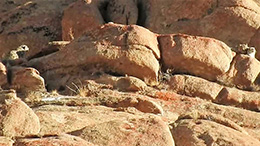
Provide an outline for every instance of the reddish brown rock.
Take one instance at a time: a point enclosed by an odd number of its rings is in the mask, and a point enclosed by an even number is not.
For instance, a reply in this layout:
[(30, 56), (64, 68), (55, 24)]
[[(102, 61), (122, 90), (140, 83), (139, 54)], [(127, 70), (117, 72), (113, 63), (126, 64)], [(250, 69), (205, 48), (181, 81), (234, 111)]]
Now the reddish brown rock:
[(152, 85), (157, 84), (157, 77), (159, 69), (159, 63), (156, 58), (160, 58), (160, 52), (158, 48), (158, 44), (157, 39), (155, 34), (144, 28), (134, 25), (127, 26), (121, 25), (112, 24), (108, 24), (103, 26), (96, 30), (87, 33), (80, 38), (74, 41), (69, 45), (60, 51), (44, 57), (35, 59), (30, 61), (29, 64), (37, 68), (41, 73), (45, 74), (46, 79), (48, 84), (47, 74), (54, 74), (58, 72), (64, 74), (68, 74), (72, 75), (80, 71), (85, 71), (89, 69), (94, 66), (98, 66), (107, 71), (112, 72), (123, 75), (127, 74), (144, 80), (147, 84)]
[(50, 137), (38, 138), (29, 138), (19, 139), (15, 142), (14, 146), (37, 146), (41, 145), (48, 146), (95, 146), (95, 145), (82, 139), (78, 137), (66, 134), (62, 134), (62, 135)]
[(35, 114), (27, 105), (18, 98), (16, 98), (16, 95), (13, 89), (8, 92), (6, 91), (2, 91), (1, 96), (1, 101), (0, 110), (1, 112), (0, 119), (1, 126), (0, 135), (9, 137), (26, 136), (30, 136), (38, 134), (40, 130), (40, 125), (38, 117)]
[(260, 63), (257, 59), (250, 57), (249, 56), (240, 54), (235, 57), (228, 72), (218, 77), (218, 80), (227, 85), (235, 86), (241, 89), (252, 90), (260, 90), (258, 89), (259, 83), (257, 86), (257, 82), (255, 85), (255, 82), (259, 74), (260, 70)]
[(260, 145), (260, 141), (256, 139), (251, 136), (245, 134), (230, 128), (224, 126), (214, 122), (207, 120), (195, 120), (187, 119), (185, 120), (181, 120), (176, 123), (177, 126), (172, 129), (172, 133), (174, 136), (175, 141), (176, 145), (181, 145), (196, 146), (201, 145), (199, 146), (220, 145), (241, 145), (245, 146), (254, 145)]
[(255, 0), (223, 0), (219, 1), (213, 0), (193, 0), (189, 1), (171, 0), (164, 0), (160, 3), (156, 0), (142, 0), (143, 10), (146, 17), (144, 25), (146, 27), (152, 31), (158, 33), (183, 33), (193, 35), (206, 36), (218, 39), (228, 44), (228, 45), (235, 46), (240, 43), (248, 43), (260, 25), (260, 6), (256, 4)]
[(182, 72), (192, 74), (210, 80), (216, 80), (216, 76), (223, 74), (229, 69), (232, 58), (232, 51), (227, 45), (220, 41), (211, 38), (192, 36), (181, 34), (176, 35), (172, 34), (170, 35), (163, 35), (159, 36), (159, 40), (161, 48), (164, 68), (168, 69), (169, 68), (173, 69), (173, 72)]
[(161, 118), (153, 116), (144, 116), (141, 118), (132, 118), (125, 120), (117, 119), (119, 120), (113, 120), (104, 123), (93, 125), (88, 126), (80, 130), (72, 132), (71, 134), (81, 137), (86, 140), (98, 145), (105, 146), (123, 145), (134, 146), (138, 145), (142, 146), (149, 145), (172, 146), (174, 146), (174, 142), (171, 135), (167, 124), (161, 120)]
[(79, 0), (78, 1), (72, 4), (67, 8), (64, 10), (64, 14), (62, 20), (62, 39), (65, 40), (72, 40), (79, 37), (85, 32), (95, 28), (105, 23), (102, 17), (96, 4), (92, 4), (95, 2)]
[(106, 14), (106, 21), (109, 22), (113, 22), (121, 24), (129, 25), (130, 24), (137, 24), (138, 17), (138, 13), (137, 2), (136, 0), (127, 0), (129, 1), (121, 0), (109, 0), (108, 3)]
[(43, 78), (42, 78), (37, 70), (33, 68), (17, 67), (12, 67), (12, 83), (11, 87), (12, 87), (18, 91), (18, 92), (25, 93), (41, 91), (46, 91), (45, 87), (45, 83)]
[(237, 88), (229, 88), (225, 87), (219, 94), (216, 101), (221, 104), (227, 105), (231, 105), (244, 108), (245, 109), (257, 111), (260, 111), (260, 93), (256, 92), (251, 92), (235, 89)]
[(0, 140), (0, 146), (13, 146), (14, 141), (11, 139), (6, 137), (2, 137), (1, 135)]
[(15, 49), (22, 44), (27, 45), (30, 49), (26, 57), (30, 57), (42, 53), (54, 52), (55, 48), (51, 48), (48, 46), (48, 42), (54, 40), (61, 40), (61, 23), (60, 23), (63, 10), (66, 6), (76, 0), (61, 0), (53, 1), (47, 0), (27, 1), (23, 0), (21, 1), (12, 1), (4, 3), (0, 3), (0, 7), (7, 8), (4, 13), (0, 14), (1, 19), (0, 22), (0, 56), (7, 53), (11, 50)]
[(224, 87), (216, 83), (208, 81), (204, 79), (197, 77), (186, 75), (173, 75), (175, 76), (171, 77), (168, 83), (169, 85), (169, 89), (174, 91), (180, 94), (183, 94), (187, 96), (196, 97), (213, 101), (215, 101), (216, 98), (221, 90)]

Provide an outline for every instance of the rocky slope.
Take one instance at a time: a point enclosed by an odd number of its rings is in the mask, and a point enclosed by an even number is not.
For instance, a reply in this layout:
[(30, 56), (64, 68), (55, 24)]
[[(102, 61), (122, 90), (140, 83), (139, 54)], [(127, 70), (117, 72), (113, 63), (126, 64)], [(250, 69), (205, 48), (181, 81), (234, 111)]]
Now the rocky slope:
[[(7, 146), (36, 146), (40, 145), (51, 146), (57, 145), (64, 146), (119, 146), (123, 145), (136, 146), (194, 146), (229, 145), (260, 146), (260, 52), (260, 0), (191, 0), (187, 1), (173, 0), (128, 0), (34, 0), (30, 1), (22, 0), (1, 0), (0, 5), (0, 52), (1, 60), (9, 52), (22, 44), (29, 46), (30, 50), (22, 60), (13, 60), (17, 64), (12, 67), (0, 62), (0, 140), (0, 145)], [(237, 47), (241, 44), (246, 44), (256, 49), (256, 57), (248, 56), (245, 50)]]

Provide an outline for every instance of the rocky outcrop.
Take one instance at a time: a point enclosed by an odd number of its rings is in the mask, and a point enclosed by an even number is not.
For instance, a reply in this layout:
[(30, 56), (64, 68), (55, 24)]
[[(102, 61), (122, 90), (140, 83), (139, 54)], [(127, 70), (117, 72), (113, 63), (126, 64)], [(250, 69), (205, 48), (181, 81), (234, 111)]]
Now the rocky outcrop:
[(241, 89), (248, 90), (259, 90), (259, 81), (257, 80), (260, 70), (260, 63), (257, 59), (250, 57), (246, 55), (237, 55), (234, 59), (228, 72), (218, 77), (218, 80), (227, 85), (231, 86), (235, 86)]
[(193, 97), (201, 97), (199, 98), (210, 100), (214, 102), (216, 99), (218, 95), (223, 88), (224, 87), (216, 83), (200, 78), (192, 76), (186, 75), (173, 75), (175, 76), (171, 77), (168, 83), (169, 87), (169, 90), (172, 90), (177, 93), (180, 94)]
[[(29, 62), (30, 65), (36, 67), (41, 73), (46, 74), (50, 72), (59, 72), (56, 70), (62, 71), (61, 74), (67, 74), (70, 69), (74, 72), (79, 69), (74, 68), (80, 67), (80, 70), (90, 68), (94, 66), (103, 66), (104, 71), (115, 72), (118, 74), (125, 75), (125, 74), (134, 76), (139, 78), (145, 81), (148, 85), (153, 85), (157, 84), (157, 77), (159, 69), (159, 62), (156, 60), (160, 58), (160, 52), (158, 48), (158, 43), (155, 34), (144, 28), (137, 26), (132, 25), (128, 26), (119, 25), (113, 24), (108, 24), (103, 26), (96, 30), (89, 32), (80, 38), (72, 42), (72, 43), (62, 50), (53, 54), (40, 58), (34, 59)], [(47, 85), (48, 83), (48, 79), (46, 79)], [(65, 67), (68, 70), (64, 70)]]
[[(106, 145), (139, 145), (143, 146), (152, 145), (164, 146), (185, 145), (260, 145), (260, 101), (259, 49), (260, 5), (259, 0), (191, 0), (187, 1), (173, 0), (114, 0), (39, 0), (35, 1), (17, 0), (1, 0), (0, 5), (0, 55), (3, 59), (6, 53), (22, 44), (28, 45), (30, 50), (22, 60), (12, 60), (22, 62), (11, 66), (7, 64), (0, 63), (0, 131), (0, 145)], [(257, 51), (256, 58), (245, 54), (250, 51), (236, 46), (241, 45), (255, 47)], [(12, 88), (16, 90), (4, 90)]]
[(79, 136), (94, 143), (102, 146), (123, 145), (135, 146), (136, 145), (153, 145), (170, 146), (174, 146), (174, 142), (171, 135), (168, 126), (160, 118), (151, 116), (147, 117), (145, 116), (141, 118), (136, 118), (132, 119), (132, 118), (124, 120), (118, 119), (96, 125), (91, 125), (84, 128), (80, 130), (72, 132), (71, 134)]
[(37, 70), (33, 68), (19, 67), (12, 67), (12, 77), (11, 88), (15, 89), (16, 90), (21, 93), (26, 94), (32, 92), (44, 92), (46, 91), (45, 87), (45, 83), (43, 78), (42, 78)]
[(235, 88), (231, 88), (225, 87), (219, 94), (217, 98), (216, 102), (219, 103), (227, 105), (231, 105), (244, 108), (247, 109), (255, 111), (260, 111), (260, 93), (258, 92), (252, 92), (239, 90)]
[(215, 123), (211, 121), (202, 120), (198, 120), (184, 119), (186, 120), (181, 120), (176, 123), (177, 126), (172, 129), (173, 136), (174, 135), (176, 135), (176, 145), (180, 145), (195, 146), (199, 145), (203, 146), (216, 145), (241, 145), (245, 146), (250, 145), (260, 145), (260, 142), (256, 139), (252, 137), (219, 124)]
[(158, 38), (160, 43), (162, 54), (163, 63), (163, 67), (173, 69), (173, 72), (186, 73), (191, 74), (205, 78), (211, 80), (216, 80), (216, 77), (223, 74), (229, 70), (230, 64), (232, 60), (232, 51), (227, 45), (220, 41), (214, 39), (202, 37), (193, 36), (178, 34), (180, 35), (176, 35), (163, 35)]
[(240, 43), (249, 43), (250, 39), (256, 32), (260, 25), (260, 6), (253, 0), (222, 0), (218, 1), (206, 0), (201, 0), (197, 1), (193, 0), (189, 1), (169, 0), (165, 0), (159, 3), (155, 0), (143, 0), (142, 2), (145, 15), (146, 15), (145, 24), (144, 26), (154, 32), (161, 33), (182, 33), (201, 36), (206, 36), (218, 39), (232, 46), (236, 46)]
[(12, 137), (32, 136), (37, 134), (40, 130), (40, 125), (38, 117), (35, 114), (27, 105), (18, 98), (17, 99), (16, 94), (14, 90), (9, 90), (11, 91), (1, 91), (0, 94), (1, 102), (0, 109), (1, 113), (0, 117), (1, 129), (0, 134), (1, 136)]

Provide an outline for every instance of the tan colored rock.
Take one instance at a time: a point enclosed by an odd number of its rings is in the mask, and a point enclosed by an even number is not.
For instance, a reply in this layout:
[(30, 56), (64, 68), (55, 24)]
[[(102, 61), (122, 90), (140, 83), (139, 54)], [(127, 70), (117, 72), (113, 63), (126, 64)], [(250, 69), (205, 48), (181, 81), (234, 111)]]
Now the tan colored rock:
[(26, 136), (30, 136), (38, 134), (40, 130), (40, 125), (38, 117), (35, 114), (27, 105), (18, 98), (16, 98), (16, 95), (14, 90), (12, 90), (7, 93), (7, 91), (2, 91), (1, 100), (1, 106), (0, 110), (1, 112), (0, 119), (1, 126), (0, 135), (9, 137)]
[(173, 75), (175, 76), (171, 77), (168, 83), (169, 85), (169, 89), (174, 91), (180, 94), (183, 94), (187, 96), (196, 97), (213, 101), (215, 101), (216, 98), (221, 90), (224, 87), (216, 83), (197, 77), (186, 75)]
[[(127, 74), (144, 80), (147, 84), (152, 85), (157, 84), (157, 77), (159, 69), (159, 63), (156, 58), (160, 58), (157, 39), (155, 34), (144, 28), (138, 26), (132, 25), (128, 26), (112, 24), (108, 24), (103, 26), (96, 30), (89, 32), (80, 38), (74, 41), (69, 45), (60, 51), (47, 56), (31, 60), (28, 64), (35, 67), (47, 78), (48, 73), (52, 72), (57, 74), (58, 70), (62, 74), (66, 73), (71, 75), (80, 71), (85, 68), (89, 70), (92, 66), (99, 66), (105, 70), (119, 74), (123, 75)], [(47, 84), (48, 84), (48, 78), (46, 80)], [(71, 70), (71, 73), (68, 72)]]
[(12, 87), (18, 91), (18, 92), (25, 93), (41, 91), (46, 91), (45, 87), (45, 83), (43, 78), (42, 78), (37, 70), (33, 68), (19, 67), (12, 67), (12, 83), (11, 87)]
[(41, 145), (48, 146), (95, 146), (95, 145), (82, 139), (78, 137), (66, 134), (62, 134), (58, 136), (47, 137), (41, 138), (27, 138), (19, 139), (15, 142), (14, 146), (37, 146)]
[(5, 137), (0, 136), (0, 146), (13, 146), (14, 141), (12, 139)]
[(219, 94), (216, 101), (221, 104), (227, 105), (231, 105), (244, 108), (245, 109), (257, 111), (260, 111), (260, 93), (256, 92), (251, 92), (235, 89), (237, 88), (231, 88), (225, 87)]
[(72, 132), (71, 134), (81, 137), (86, 140), (90, 141), (95, 144), (103, 146), (121, 145), (136, 146), (136, 145), (145, 146), (149, 145), (154, 146), (158, 145), (163, 146), (174, 146), (174, 142), (169, 130), (169, 128), (167, 124), (161, 120), (161, 118), (153, 116), (144, 116), (141, 118), (137, 117), (124, 120), (119, 119), (117, 120), (112, 120), (108, 122), (88, 126), (80, 130)]
[(106, 20), (107, 22), (111, 22), (128, 25), (131, 24), (137, 24), (138, 17), (138, 13), (137, 2), (136, 0), (127, 0), (129, 1), (121, 0), (109, 0), (108, 3), (106, 14)]
[(210, 80), (216, 80), (216, 76), (223, 74), (229, 69), (232, 58), (232, 54), (231, 50), (227, 45), (220, 41), (211, 38), (192, 36), (181, 34), (171, 34), (169, 35), (163, 35), (159, 36), (159, 40), (161, 48), (164, 68), (172, 68), (174, 72), (182, 72), (192, 74)]
[(238, 54), (234, 59), (229, 70), (226, 74), (222, 74), (224, 75), (218, 77), (218, 80), (224, 83), (224, 84), (231, 85), (235, 86), (241, 89), (252, 90), (258, 90), (254, 83), (258, 76), (260, 71), (260, 63), (257, 59), (247, 56), (248, 55)]
[(64, 14), (62, 20), (62, 39), (68, 41), (75, 39), (79, 37), (85, 32), (95, 28), (105, 23), (101, 15), (97, 6), (91, 2), (80, 0), (78, 0), (78, 1), (72, 4), (67, 8), (64, 10)]
[(251, 136), (248, 135), (237, 131), (233, 129), (229, 128), (209, 120), (197, 120), (187, 119), (185, 120), (181, 120), (176, 123), (177, 126), (172, 129), (172, 133), (174, 136), (175, 141), (176, 145), (183, 145), (196, 146), (201, 145), (199, 146), (219, 145), (239, 145), (243, 146), (256, 145), (260, 145), (260, 141), (256, 139)]
[(257, 0), (223, 0), (219, 1), (211, 0), (192, 0), (188, 1), (172, 0), (163, 0), (159, 4), (157, 0), (142, 0), (143, 12), (146, 16), (144, 26), (153, 32), (165, 34), (166, 33), (182, 33), (202, 36), (206, 36), (218, 39), (222, 41), (231, 46), (235, 46), (241, 43), (248, 43), (260, 25), (260, 7), (259, 2), (256, 3)]

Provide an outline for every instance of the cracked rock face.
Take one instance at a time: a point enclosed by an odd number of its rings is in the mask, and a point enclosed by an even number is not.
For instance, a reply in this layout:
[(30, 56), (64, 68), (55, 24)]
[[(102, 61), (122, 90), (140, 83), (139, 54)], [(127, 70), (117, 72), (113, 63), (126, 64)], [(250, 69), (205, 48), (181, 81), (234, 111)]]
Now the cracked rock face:
[[(2, 58), (10, 51), (23, 44), (29, 46), (30, 50), (26, 56), (17, 60), (12, 60), (15, 64), (0, 64), (0, 145), (30, 146), (37, 145), (92, 146), (96, 145), (105, 146), (109, 145), (114, 146), (148, 146), (217, 145), (260, 145), (260, 77), (259, 50), (260, 0), (118, 0), (0, 0), (0, 56), (2, 62), (9, 62)], [(247, 56), (247, 51), (235, 46), (248, 46), (257, 49), (256, 58)]]

